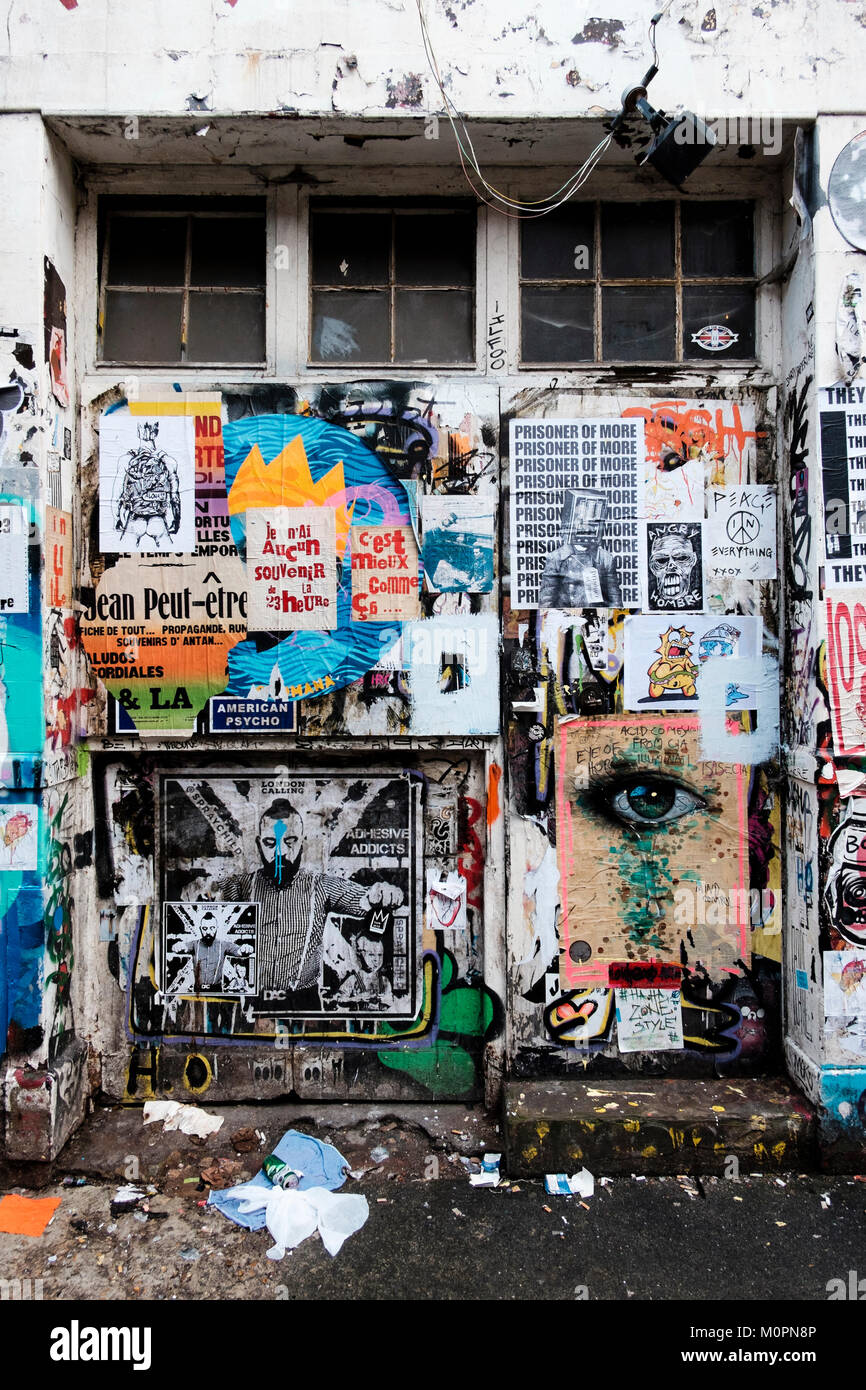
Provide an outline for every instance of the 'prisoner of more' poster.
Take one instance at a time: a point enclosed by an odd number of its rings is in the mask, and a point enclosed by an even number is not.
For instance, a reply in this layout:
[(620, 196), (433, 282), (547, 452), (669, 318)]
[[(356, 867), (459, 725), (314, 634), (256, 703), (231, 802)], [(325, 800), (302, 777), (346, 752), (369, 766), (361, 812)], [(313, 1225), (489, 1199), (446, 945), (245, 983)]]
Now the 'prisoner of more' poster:
[(644, 463), (644, 421), (589, 417), (580, 419), (514, 419), (510, 424), (512, 606), (516, 608), (639, 607), (640, 601), (638, 550), (638, 477)]
[(318, 772), (201, 772), (161, 775), (159, 788), (162, 949), (161, 988), (176, 1032), (190, 1023), (179, 1012), (201, 1000), (219, 1001), (221, 1027), (233, 1036), (262, 1031), (259, 1019), (414, 1019), (419, 1007), (423, 884), (419, 778), (412, 774), (351, 776)]

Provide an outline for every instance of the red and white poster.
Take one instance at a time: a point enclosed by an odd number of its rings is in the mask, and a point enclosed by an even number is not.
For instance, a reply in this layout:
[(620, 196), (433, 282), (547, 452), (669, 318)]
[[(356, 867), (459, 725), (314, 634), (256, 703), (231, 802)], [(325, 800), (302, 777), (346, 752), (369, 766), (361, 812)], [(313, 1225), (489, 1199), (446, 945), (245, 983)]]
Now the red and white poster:
[(845, 588), (825, 591), (827, 629), (828, 681), (835, 753), (838, 755), (866, 753), (866, 589)]

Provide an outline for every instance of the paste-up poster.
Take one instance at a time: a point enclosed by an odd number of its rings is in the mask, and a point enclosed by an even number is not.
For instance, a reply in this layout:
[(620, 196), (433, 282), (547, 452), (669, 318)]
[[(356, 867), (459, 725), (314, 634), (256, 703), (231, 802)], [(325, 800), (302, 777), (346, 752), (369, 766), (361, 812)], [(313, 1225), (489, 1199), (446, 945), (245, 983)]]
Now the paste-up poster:
[(191, 554), (196, 548), (195, 507), (195, 441), (193, 417), (184, 415), (134, 415), (113, 411), (101, 415), (99, 437), (99, 546), (105, 554)]
[(44, 303), (43, 307), (45, 356), (48, 366), (52, 394), (61, 406), (68, 407), (70, 403), (67, 352), (67, 299), (65, 285), (52, 262), (45, 256), (44, 261)]
[(837, 755), (866, 754), (866, 588), (825, 589), (827, 633), (827, 663), (830, 710), (833, 728), (834, 749)]
[(419, 553), (414, 531), (411, 526), (370, 525), (351, 528), (350, 554), (352, 595), (352, 620), (358, 622), (416, 619), (422, 617), (419, 596)]
[(249, 509), (246, 514), (248, 597), (248, 622), (251, 631), (329, 630), (336, 627), (337, 580), (336, 513), (331, 507), (281, 507), (265, 509)]
[(499, 712), (498, 701), (499, 640), (497, 617), (491, 613), (465, 617), (442, 616), (404, 625), (403, 645), (412, 701), (412, 731), (420, 735), (496, 733), (498, 729)]
[(668, 399), (642, 405), (624, 404), (622, 419), (639, 421), (644, 432), (645, 464), (639, 479), (639, 514), (649, 519), (699, 520), (704, 516), (703, 493), (705, 484), (722, 487), (745, 484), (755, 477), (758, 436), (753, 405), (737, 401)]
[(633, 615), (626, 618), (624, 624), (624, 703), (626, 709), (636, 711), (652, 709), (695, 710), (700, 708), (702, 677), (711, 662), (720, 657), (730, 662), (730, 680), (726, 685), (725, 705), (732, 712), (756, 708), (755, 684), (742, 688), (738, 683), (738, 659), (749, 660), (749, 671), (753, 672), (752, 661), (760, 655), (762, 634), (760, 618), (755, 616), (690, 614), (670, 612), (653, 616)]
[(819, 392), (820, 420), (820, 441), (825, 523), (825, 548), (827, 564), (827, 584), (833, 587), (866, 585), (866, 386), (853, 384), (824, 387)]
[(775, 579), (777, 575), (776, 492), (774, 486), (758, 484), (735, 488), (708, 488), (706, 496), (707, 518), (705, 530), (707, 542), (706, 570), (715, 576), (764, 580)]
[(423, 551), (426, 583), (433, 592), (488, 593), (493, 587), (494, 563), (494, 499), (490, 495), (472, 496), (427, 496), (422, 501)]
[(62, 608), (70, 606), (72, 593), (72, 570), (73, 518), (71, 513), (45, 506), (45, 560), (49, 607)]
[(510, 424), (512, 608), (637, 607), (640, 602), (637, 508), (637, 480), (644, 457), (643, 428), (641, 422), (610, 418), (514, 420)]
[(448, 929), (465, 931), (467, 927), (467, 881), (459, 872), (453, 871), (446, 874), (437, 870), (427, 872), (427, 904), (429, 923), (432, 930)]
[(38, 808), (32, 804), (7, 803), (0, 806), (0, 870), (38, 870)]
[(694, 969), (703, 966), (713, 980), (738, 969), (737, 961), (749, 962), (748, 767), (702, 762), (700, 755), (700, 719), (695, 716), (648, 717), (581, 717), (559, 721), (557, 757), (557, 852), (561, 883), (560, 970), (563, 989), (610, 984), (609, 965), (616, 963), (620, 979), (624, 961), (665, 962)]
[[(221, 996), (220, 1034), (258, 1036), (281, 1030), (267, 1024), (288, 1017), (315, 1021), (315, 1036), (346, 1040), (346, 1020), (413, 1021), (421, 1003), (422, 864), (421, 779), (411, 774), (252, 771), (163, 773), (159, 779), (160, 829), (160, 874), (165, 950), (160, 986), (168, 998)], [(173, 1012), (171, 1032), (184, 1032), (195, 1023), (179, 1003)]]
[(649, 612), (687, 611), (700, 612), (704, 605), (703, 582), (703, 521), (655, 521), (641, 524), (640, 534), (641, 546), (642, 603)]
[(0, 613), (27, 613), (29, 609), (29, 570), (28, 566), (29, 520), (28, 506), (19, 503), (0, 503)]
[(616, 988), (617, 1044), (620, 1052), (683, 1050), (684, 1045), (681, 997), (680, 989), (648, 988)]
[(866, 952), (856, 950), (823, 952), (824, 1007), (827, 1015), (847, 1015), (866, 1014)]

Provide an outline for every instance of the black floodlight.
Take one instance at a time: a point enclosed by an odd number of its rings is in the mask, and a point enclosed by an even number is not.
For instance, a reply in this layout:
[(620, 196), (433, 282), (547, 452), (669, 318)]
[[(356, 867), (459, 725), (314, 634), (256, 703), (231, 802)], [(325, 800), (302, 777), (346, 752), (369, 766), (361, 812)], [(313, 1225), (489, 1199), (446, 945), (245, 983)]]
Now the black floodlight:
[(615, 138), (630, 115), (638, 111), (649, 124), (654, 136), (648, 148), (638, 159), (639, 166), (649, 163), (670, 183), (678, 188), (706, 157), (716, 143), (716, 136), (703, 120), (690, 111), (670, 118), (662, 111), (655, 110), (647, 100), (647, 86), (659, 69), (653, 65), (648, 71), (640, 85), (624, 90), (622, 109), (610, 129)]

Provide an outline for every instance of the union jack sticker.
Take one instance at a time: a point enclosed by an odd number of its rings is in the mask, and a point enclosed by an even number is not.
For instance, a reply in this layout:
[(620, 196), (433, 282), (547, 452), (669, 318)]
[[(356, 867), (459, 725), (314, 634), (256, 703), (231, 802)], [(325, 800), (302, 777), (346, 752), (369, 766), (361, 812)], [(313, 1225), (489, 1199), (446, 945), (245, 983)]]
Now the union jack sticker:
[(738, 335), (722, 324), (707, 325), (691, 336), (691, 341), (707, 351), (714, 352), (725, 350), (738, 341)]

